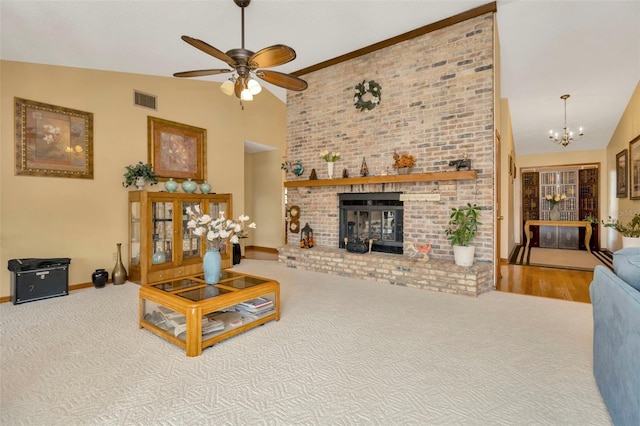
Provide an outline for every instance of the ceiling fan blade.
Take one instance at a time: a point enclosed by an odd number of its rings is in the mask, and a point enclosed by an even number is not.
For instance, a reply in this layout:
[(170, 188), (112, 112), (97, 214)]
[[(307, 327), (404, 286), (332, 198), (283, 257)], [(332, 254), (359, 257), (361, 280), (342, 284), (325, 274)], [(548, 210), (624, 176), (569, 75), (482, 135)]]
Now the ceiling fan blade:
[(291, 75), (273, 71), (263, 70), (259, 70), (256, 74), (257, 76), (270, 83), (284, 88), (290, 90), (297, 91), (301, 91), (305, 90), (308, 86), (307, 82), (297, 77)]
[(200, 50), (218, 59), (225, 62), (231, 66), (235, 68), (236, 64), (234, 60), (230, 57), (228, 55), (203, 41), (184, 35), (180, 38), (195, 47)]
[(284, 45), (279, 44), (267, 47), (257, 52), (249, 59), (249, 63), (252, 68), (266, 68), (281, 65), (291, 61), (296, 58), (296, 54), (293, 49)]
[(179, 72), (173, 74), (174, 77), (193, 77), (213, 75), (221, 74), (231, 72), (231, 69), (206, 69), (204, 70), (195, 70), (191, 71)]

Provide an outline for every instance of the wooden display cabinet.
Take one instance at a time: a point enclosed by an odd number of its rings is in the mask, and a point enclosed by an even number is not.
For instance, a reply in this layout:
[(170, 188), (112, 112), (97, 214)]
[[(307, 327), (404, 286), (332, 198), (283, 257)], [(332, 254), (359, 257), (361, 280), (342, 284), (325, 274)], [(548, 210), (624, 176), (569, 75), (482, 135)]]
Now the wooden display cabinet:
[[(193, 234), (192, 230), (187, 228), (188, 218), (185, 208), (198, 206), (205, 213), (217, 217), (223, 211), (226, 218), (232, 218), (232, 194), (206, 194), (130, 191), (129, 196), (129, 240), (128, 279), (139, 284), (147, 284), (190, 275), (201, 273), (203, 257), (206, 247), (205, 240)], [(222, 268), (232, 267), (231, 245), (221, 249)]]

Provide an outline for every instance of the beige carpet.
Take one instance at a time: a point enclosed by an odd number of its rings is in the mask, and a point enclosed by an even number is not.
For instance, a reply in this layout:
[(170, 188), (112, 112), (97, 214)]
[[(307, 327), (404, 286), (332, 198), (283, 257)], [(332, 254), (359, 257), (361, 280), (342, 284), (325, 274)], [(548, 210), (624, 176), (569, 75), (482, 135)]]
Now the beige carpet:
[(18, 305), (0, 303), (0, 425), (431, 425), (611, 425), (611, 421), (592, 374), (592, 306), (588, 304), (492, 291), (476, 298), (446, 294), (287, 268), (274, 261), (244, 260), (235, 269), (277, 279), (281, 284), (282, 318), (204, 350), (200, 357), (188, 359), (180, 348), (137, 326), (139, 285), (131, 284), (77, 290), (66, 296)]

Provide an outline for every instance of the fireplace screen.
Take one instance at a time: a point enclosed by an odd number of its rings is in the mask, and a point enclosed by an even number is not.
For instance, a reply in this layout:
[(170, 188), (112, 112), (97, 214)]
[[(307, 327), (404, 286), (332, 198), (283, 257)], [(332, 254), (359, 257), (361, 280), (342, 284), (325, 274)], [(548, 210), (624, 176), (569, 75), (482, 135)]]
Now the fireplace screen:
[(372, 251), (402, 254), (403, 236), (403, 203), (400, 199), (400, 193), (350, 193), (339, 195), (340, 201), (340, 233), (339, 246), (345, 248), (344, 238), (350, 241), (361, 241), (368, 244), (369, 240), (373, 240)]

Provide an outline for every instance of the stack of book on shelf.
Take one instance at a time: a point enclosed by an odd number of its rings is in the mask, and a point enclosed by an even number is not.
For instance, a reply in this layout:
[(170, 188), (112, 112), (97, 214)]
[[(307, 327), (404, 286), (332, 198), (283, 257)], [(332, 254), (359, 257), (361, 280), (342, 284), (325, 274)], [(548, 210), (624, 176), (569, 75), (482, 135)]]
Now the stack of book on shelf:
[(274, 310), (274, 306), (273, 301), (262, 297), (257, 298), (243, 302), (237, 305), (236, 306), (237, 311), (247, 316), (257, 318), (269, 313)]
[[(169, 309), (163, 306), (159, 306), (159, 310), (158, 314), (162, 318), (164, 323), (169, 327), (173, 329), (174, 336), (178, 336), (186, 331), (186, 320), (185, 316)], [(204, 317), (202, 319), (202, 335), (222, 330), (225, 328), (225, 322)], [(156, 311), (152, 314), (155, 315)]]
[(202, 335), (211, 333), (225, 329), (225, 323), (219, 320), (211, 318), (203, 317), (202, 322)]

